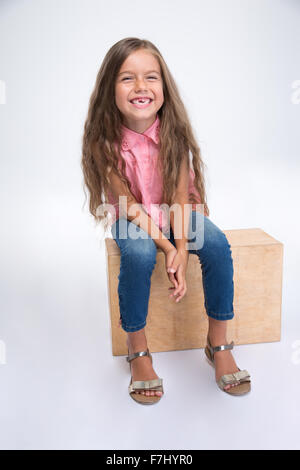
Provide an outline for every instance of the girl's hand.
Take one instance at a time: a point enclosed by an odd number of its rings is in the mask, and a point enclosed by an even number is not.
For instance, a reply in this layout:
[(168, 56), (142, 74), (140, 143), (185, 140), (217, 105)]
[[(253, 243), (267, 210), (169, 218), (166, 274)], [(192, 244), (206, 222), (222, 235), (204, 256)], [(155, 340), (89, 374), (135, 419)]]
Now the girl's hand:
[(170, 268), (174, 270), (175, 278), (178, 282), (178, 286), (172, 287), (168, 289), (170, 290), (174, 289), (174, 292), (169, 296), (174, 298), (178, 295), (176, 302), (180, 301), (185, 295), (187, 290), (187, 286), (185, 276), (188, 263), (189, 253), (186, 249), (181, 251), (178, 251), (176, 256), (174, 257), (172, 265)]
[(165, 263), (166, 271), (168, 275), (170, 282), (174, 284), (174, 285), (175, 290), (178, 286), (178, 283), (174, 275), (174, 273), (170, 272), (169, 273), (169, 269), (172, 265), (174, 259), (177, 254), (177, 249), (172, 244), (172, 247), (168, 249), (165, 253)]

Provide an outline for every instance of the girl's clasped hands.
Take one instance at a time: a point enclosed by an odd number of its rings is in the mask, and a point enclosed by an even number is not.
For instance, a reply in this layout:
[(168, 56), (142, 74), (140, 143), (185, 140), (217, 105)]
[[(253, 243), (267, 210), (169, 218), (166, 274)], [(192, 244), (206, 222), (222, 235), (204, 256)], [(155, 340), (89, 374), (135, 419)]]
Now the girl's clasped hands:
[(174, 247), (166, 251), (165, 254), (166, 269), (169, 279), (175, 286), (169, 288), (169, 291), (174, 289), (174, 292), (170, 294), (170, 298), (175, 297), (177, 303), (183, 298), (187, 291), (186, 276), (186, 271), (188, 263), (189, 252), (186, 250), (178, 250)]

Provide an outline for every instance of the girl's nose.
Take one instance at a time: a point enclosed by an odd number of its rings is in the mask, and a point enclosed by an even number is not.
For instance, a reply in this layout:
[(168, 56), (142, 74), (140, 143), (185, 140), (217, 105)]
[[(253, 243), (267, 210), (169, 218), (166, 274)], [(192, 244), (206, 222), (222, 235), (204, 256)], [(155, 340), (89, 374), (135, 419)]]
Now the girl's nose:
[(147, 87), (144, 81), (142, 80), (137, 80), (136, 82), (135, 89), (139, 91), (142, 90), (144, 91), (147, 90)]

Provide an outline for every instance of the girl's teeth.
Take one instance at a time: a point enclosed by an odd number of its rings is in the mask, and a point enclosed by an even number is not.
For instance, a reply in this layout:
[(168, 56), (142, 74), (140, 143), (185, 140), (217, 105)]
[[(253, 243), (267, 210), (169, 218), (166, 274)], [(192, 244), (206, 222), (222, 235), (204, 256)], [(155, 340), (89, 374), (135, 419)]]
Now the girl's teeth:
[(139, 103), (143, 104), (147, 102), (148, 104), (150, 101), (150, 99), (146, 100), (133, 100), (134, 105), (135, 104)]

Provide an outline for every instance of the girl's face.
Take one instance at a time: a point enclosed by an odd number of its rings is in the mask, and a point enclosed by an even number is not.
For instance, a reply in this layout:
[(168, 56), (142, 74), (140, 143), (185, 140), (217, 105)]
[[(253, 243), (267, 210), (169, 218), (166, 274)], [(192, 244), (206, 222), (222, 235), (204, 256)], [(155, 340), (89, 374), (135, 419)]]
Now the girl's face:
[[(122, 115), (124, 125), (129, 128), (137, 132), (142, 133), (151, 126), (156, 118), (156, 113), (161, 107), (164, 101), (163, 92), (163, 86), (159, 63), (152, 53), (144, 49), (131, 53), (123, 63), (116, 78), (115, 89), (115, 102)], [(147, 101), (143, 104), (133, 104), (132, 100), (143, 97)]]

